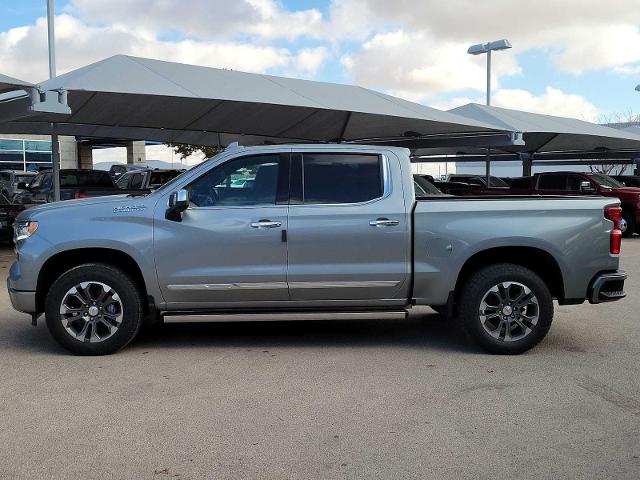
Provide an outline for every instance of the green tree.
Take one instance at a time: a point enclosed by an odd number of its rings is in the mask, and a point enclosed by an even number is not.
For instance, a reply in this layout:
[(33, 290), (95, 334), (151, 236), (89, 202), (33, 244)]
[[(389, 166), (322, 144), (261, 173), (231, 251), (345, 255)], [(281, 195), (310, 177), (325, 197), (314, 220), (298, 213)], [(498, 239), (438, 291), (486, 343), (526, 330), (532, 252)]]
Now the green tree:
[(167, 146), (171, 147), (178, 156), (182, 159), (194, 154), (201, 153), (207, 158), (211, 157), (224, 150), (215, 146), (210, 146), (196, 145), (176, 143), (167, 143)]

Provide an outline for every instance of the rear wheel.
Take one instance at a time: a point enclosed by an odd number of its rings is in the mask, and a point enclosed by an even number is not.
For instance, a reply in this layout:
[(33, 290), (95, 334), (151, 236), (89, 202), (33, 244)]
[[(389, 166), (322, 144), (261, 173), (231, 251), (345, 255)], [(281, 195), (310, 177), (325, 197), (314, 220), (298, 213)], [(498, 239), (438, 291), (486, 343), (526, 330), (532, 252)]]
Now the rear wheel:
[(553, 317), (553, 302), (550, 292), (541, 278), (532, 271), (518, 265), (505, 263), (488, 266), (474, 273), (465, 283), (460, 294), (459, 310), (461, 323), (468, 336), (476, 343), (489, 352), (500, 354), (516, 354), (524, 352), (538, 344), (546, 335), (550, 328)]
[(124, 347), (136, 336), (142, 323), (143, 307), (140, 291), (128, 275), (114, 267), (102, 264), (85, 264), (68, 270), (56, 280), (50, 289), (45, 301), (46, 323), (53, 337), (67, 350), (80, 355), (102, 355), (112, 353)]

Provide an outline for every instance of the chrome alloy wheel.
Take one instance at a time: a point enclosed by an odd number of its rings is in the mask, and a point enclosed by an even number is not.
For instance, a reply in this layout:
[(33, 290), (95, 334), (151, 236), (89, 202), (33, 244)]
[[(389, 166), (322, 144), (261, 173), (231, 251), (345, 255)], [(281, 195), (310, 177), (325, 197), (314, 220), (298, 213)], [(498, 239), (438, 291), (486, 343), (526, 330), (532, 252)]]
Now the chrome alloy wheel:
[(503, 282), (494, 286), (485, 293), (479, 306), (479, 316), (482, 326), (488, 334), (500, 341), (510, 342), (522, 339), (532, 332), (539, 319), (539, 307), (538, 300), (531, 290), (523, 284), (515, 282)]
[(61, 303), (60, 310), (60, 317), (62, 324), (67, 332), (78, 341), (95, 343), (103, 341), (114, 335), (120, 327), (123, 317), (123, 306), (119, 295), (109, 286), (101, 282), (93, 281), (87, 281), (75, 286), (68, 290)]

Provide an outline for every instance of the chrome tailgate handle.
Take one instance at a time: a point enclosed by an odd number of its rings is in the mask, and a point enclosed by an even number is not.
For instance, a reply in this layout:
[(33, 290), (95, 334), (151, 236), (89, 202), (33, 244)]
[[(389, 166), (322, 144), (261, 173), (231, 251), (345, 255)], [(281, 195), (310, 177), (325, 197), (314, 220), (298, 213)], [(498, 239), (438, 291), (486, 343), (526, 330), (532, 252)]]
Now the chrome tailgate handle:
[(391, 226), (395, 226), (399, 224), (399, 220), (393, 220), (386, 218), (379, 218), (369, 222), (370, 226), (377, 227)]
[(282, 223), (277, 221), (272, 221), (267, 219), (263, 219), (256, 222), (254, 222), (250, 224), (251, 227), (260, 229), (261, 228), (276, 228), (281, 227)]

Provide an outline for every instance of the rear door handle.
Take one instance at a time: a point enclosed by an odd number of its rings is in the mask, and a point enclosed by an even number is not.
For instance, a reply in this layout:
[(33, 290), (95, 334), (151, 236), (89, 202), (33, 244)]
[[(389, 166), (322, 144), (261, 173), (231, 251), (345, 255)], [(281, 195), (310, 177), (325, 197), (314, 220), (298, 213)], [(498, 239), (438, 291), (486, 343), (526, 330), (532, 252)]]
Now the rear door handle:
[(399, 224), (399, 220), (393, 220), (386, 218), (379, 218), (369, 222), (370, 226), (377, 227), (391, 226), (395, 226)]
[(272, 221), (267, 219), (263, 219), (256, 222), (254, 222), (250, 224), (251, 227), (260, 229), (261, 228), (276, 228), (281, 227), (282, 223), (277, 221)]

